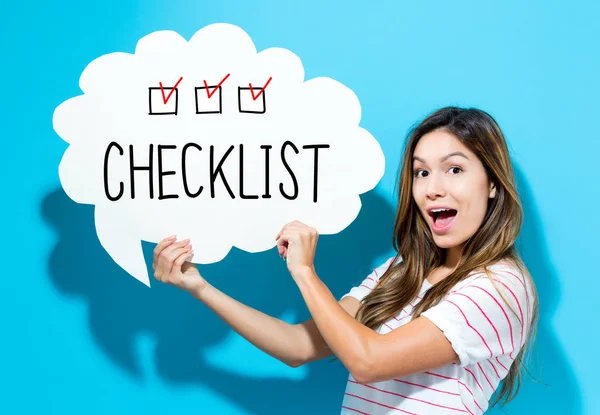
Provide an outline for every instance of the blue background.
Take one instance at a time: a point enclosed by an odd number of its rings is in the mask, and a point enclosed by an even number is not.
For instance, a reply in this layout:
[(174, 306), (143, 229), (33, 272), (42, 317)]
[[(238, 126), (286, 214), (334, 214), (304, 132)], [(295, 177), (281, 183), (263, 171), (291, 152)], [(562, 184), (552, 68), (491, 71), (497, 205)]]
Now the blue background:
[[(347, 373), (340, 362), (319, 361), (293, 370), (247, 343), (201, 303), (173, 287), (155, 282), (151, 290), (123, 272), (100, 246), (93, 225), (93, 206), (74, 204), (61, 189), (57, 168), (66, 145), (52, 129), (52, 113), (61, 102), (80, 93), (78, 79), (85, 66), (96, 57), (116, 51), (133, 53), (138, 39), (156, 30), (173, 29), (189, 39), (199, 28), (214, 22), (233, 23), (245, 29), (260, 50), (274, 46), (287, 48), (301, 57), (308, 78), (330, 76), (356, 91), (363, 109), (361, 124), (379, 140), (387, 158), (385, 175), (375, 190), (362, 195), (363, 207), (356, 221), (338, 235), (320, 237), (316, 270), (338, 299), (393, 252), (390, 243), (396, 199), (394, 188), (401, 148), (408, 128), (432, 110), (450, 104), (481, 107), (491, 113), (503, 128), (511, 150), (526, 216), (519, 243), (520, 251), (535, 279), (540, 295), (540, 323), (531, 366), (538, 383), (527, 377), (518, 397), (502, 410), (494, 409), (488, 413), (600, 414), (597, 294), (600, 290), (597, 244), (599, 189), (597, 182), (599, 145), (598, 126), (600, 7), (594, 2), (513, 1), (493, 2), (469, 1), (288, 2), (272, 1), (109, 1), (13, 2), (3, 4), (0, 46), (3, 189), (2, 285), (0, 301), (0, 413), (105, 413), (332, 414), (340, 411)], [(274, 250), (252, 255), (234, 249), (222, 263), (200, 267), (204, 276), (219, 289), (250, 306), (293, 323), (310, 318), (300, 293)], [(149, 268), (154, 244), (143, 244)]]

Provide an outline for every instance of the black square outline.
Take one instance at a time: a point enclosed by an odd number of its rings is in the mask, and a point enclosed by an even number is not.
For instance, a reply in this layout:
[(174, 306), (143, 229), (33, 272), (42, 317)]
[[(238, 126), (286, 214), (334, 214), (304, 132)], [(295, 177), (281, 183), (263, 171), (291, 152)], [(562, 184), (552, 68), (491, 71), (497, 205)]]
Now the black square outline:
[[(263, 88), (260, 88), (260, 91), (262, 91), (263, 110), (261, 111), (256, 111), (242, 110), (241, 105), (241, 90), (250, 90), (251, 88), (249, 87), (238, 87), (238, 109), (240, 113), (264, 114), (266, 111), (266, 103), (265, 94), (266, 94)], [(252, 88), (253, 91), (257, 89), (256, 88)]]
[[(195, 98), (196, 114), (217, 114), (215, 113), (221, 114), (222, 112), (222, 88), (221, 86), (213, 85), (215, 86), (199, 87), (195, 87)], [(203, 89), (205, 90), (209, 88), (217, 88), (218, 86), (219, 92), (218, 90), (219, 98), (219, 111), (199, 111), (198, 106), (198, 90)], [(212, 99), (212, 96), (208, 99)], [(213, 91), (214, 95), (215, 91)]]
[[(152, 112), (152, 90), (160, 90), (162, 89), (164, 91), (173, 89), (173, 87), (149, 87), (149, 115), (177, 115), (178, 111), (178, 88), (175, 88), (175, 111), (173, 112)], [(169, 98), (173, 100), (173, 97)]]

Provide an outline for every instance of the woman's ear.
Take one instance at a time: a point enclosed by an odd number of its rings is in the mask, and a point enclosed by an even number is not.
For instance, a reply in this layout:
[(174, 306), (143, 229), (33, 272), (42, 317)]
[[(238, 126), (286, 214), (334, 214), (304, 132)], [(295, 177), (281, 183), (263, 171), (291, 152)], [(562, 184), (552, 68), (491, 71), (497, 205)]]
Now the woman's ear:
[(496, 187), (494, 183), (491, 183), (490, 189), (489, 198), (495, 198), (496, 194)]

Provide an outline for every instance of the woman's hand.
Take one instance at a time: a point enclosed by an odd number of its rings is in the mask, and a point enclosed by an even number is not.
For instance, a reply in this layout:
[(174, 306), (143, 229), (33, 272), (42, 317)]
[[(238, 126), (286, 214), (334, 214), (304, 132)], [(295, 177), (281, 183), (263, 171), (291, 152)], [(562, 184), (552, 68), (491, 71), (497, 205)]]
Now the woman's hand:
[(161, 240), (157, 245), (154, 250), (153, 269), (155, 278), (165, 283), (173, 285), (186, 291), (192, 294), (201, 292), (205, 287), (207, 283), (200, 274), (195, 264), (184, 261), (192, 257), (193, 251), (188, 239), (176, 242), (176, 236)]
[(318, 236), (317, 230), (298, 221), (294, 221), (284, 226), (276, 237), (278, 253), (286, 260), (288, 269), (294, 278), (301, 277), (304, 272), (310, 271), (315, 272), (314, 265), (314, 260)]

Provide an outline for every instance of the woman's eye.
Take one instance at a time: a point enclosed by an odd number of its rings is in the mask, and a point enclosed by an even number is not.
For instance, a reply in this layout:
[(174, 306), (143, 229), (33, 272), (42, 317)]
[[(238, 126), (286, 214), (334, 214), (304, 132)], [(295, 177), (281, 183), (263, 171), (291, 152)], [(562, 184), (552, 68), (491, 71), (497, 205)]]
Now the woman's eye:
[[(414, 170), (413, 175), (413, 176), (417, 178), (421, 178), (425, 176), (419, 176), (419, 173), (424, 172), (422, 173), (427, 173), (427, 171), (420, 169)], [(458, 169), (459, 171), (453, 174), (458, 174), (458, 173), (463, 171), (461, 167), (456, 166), (452, 166), (450, 169), (450, 171), (455, 171), (452, 169)]]

